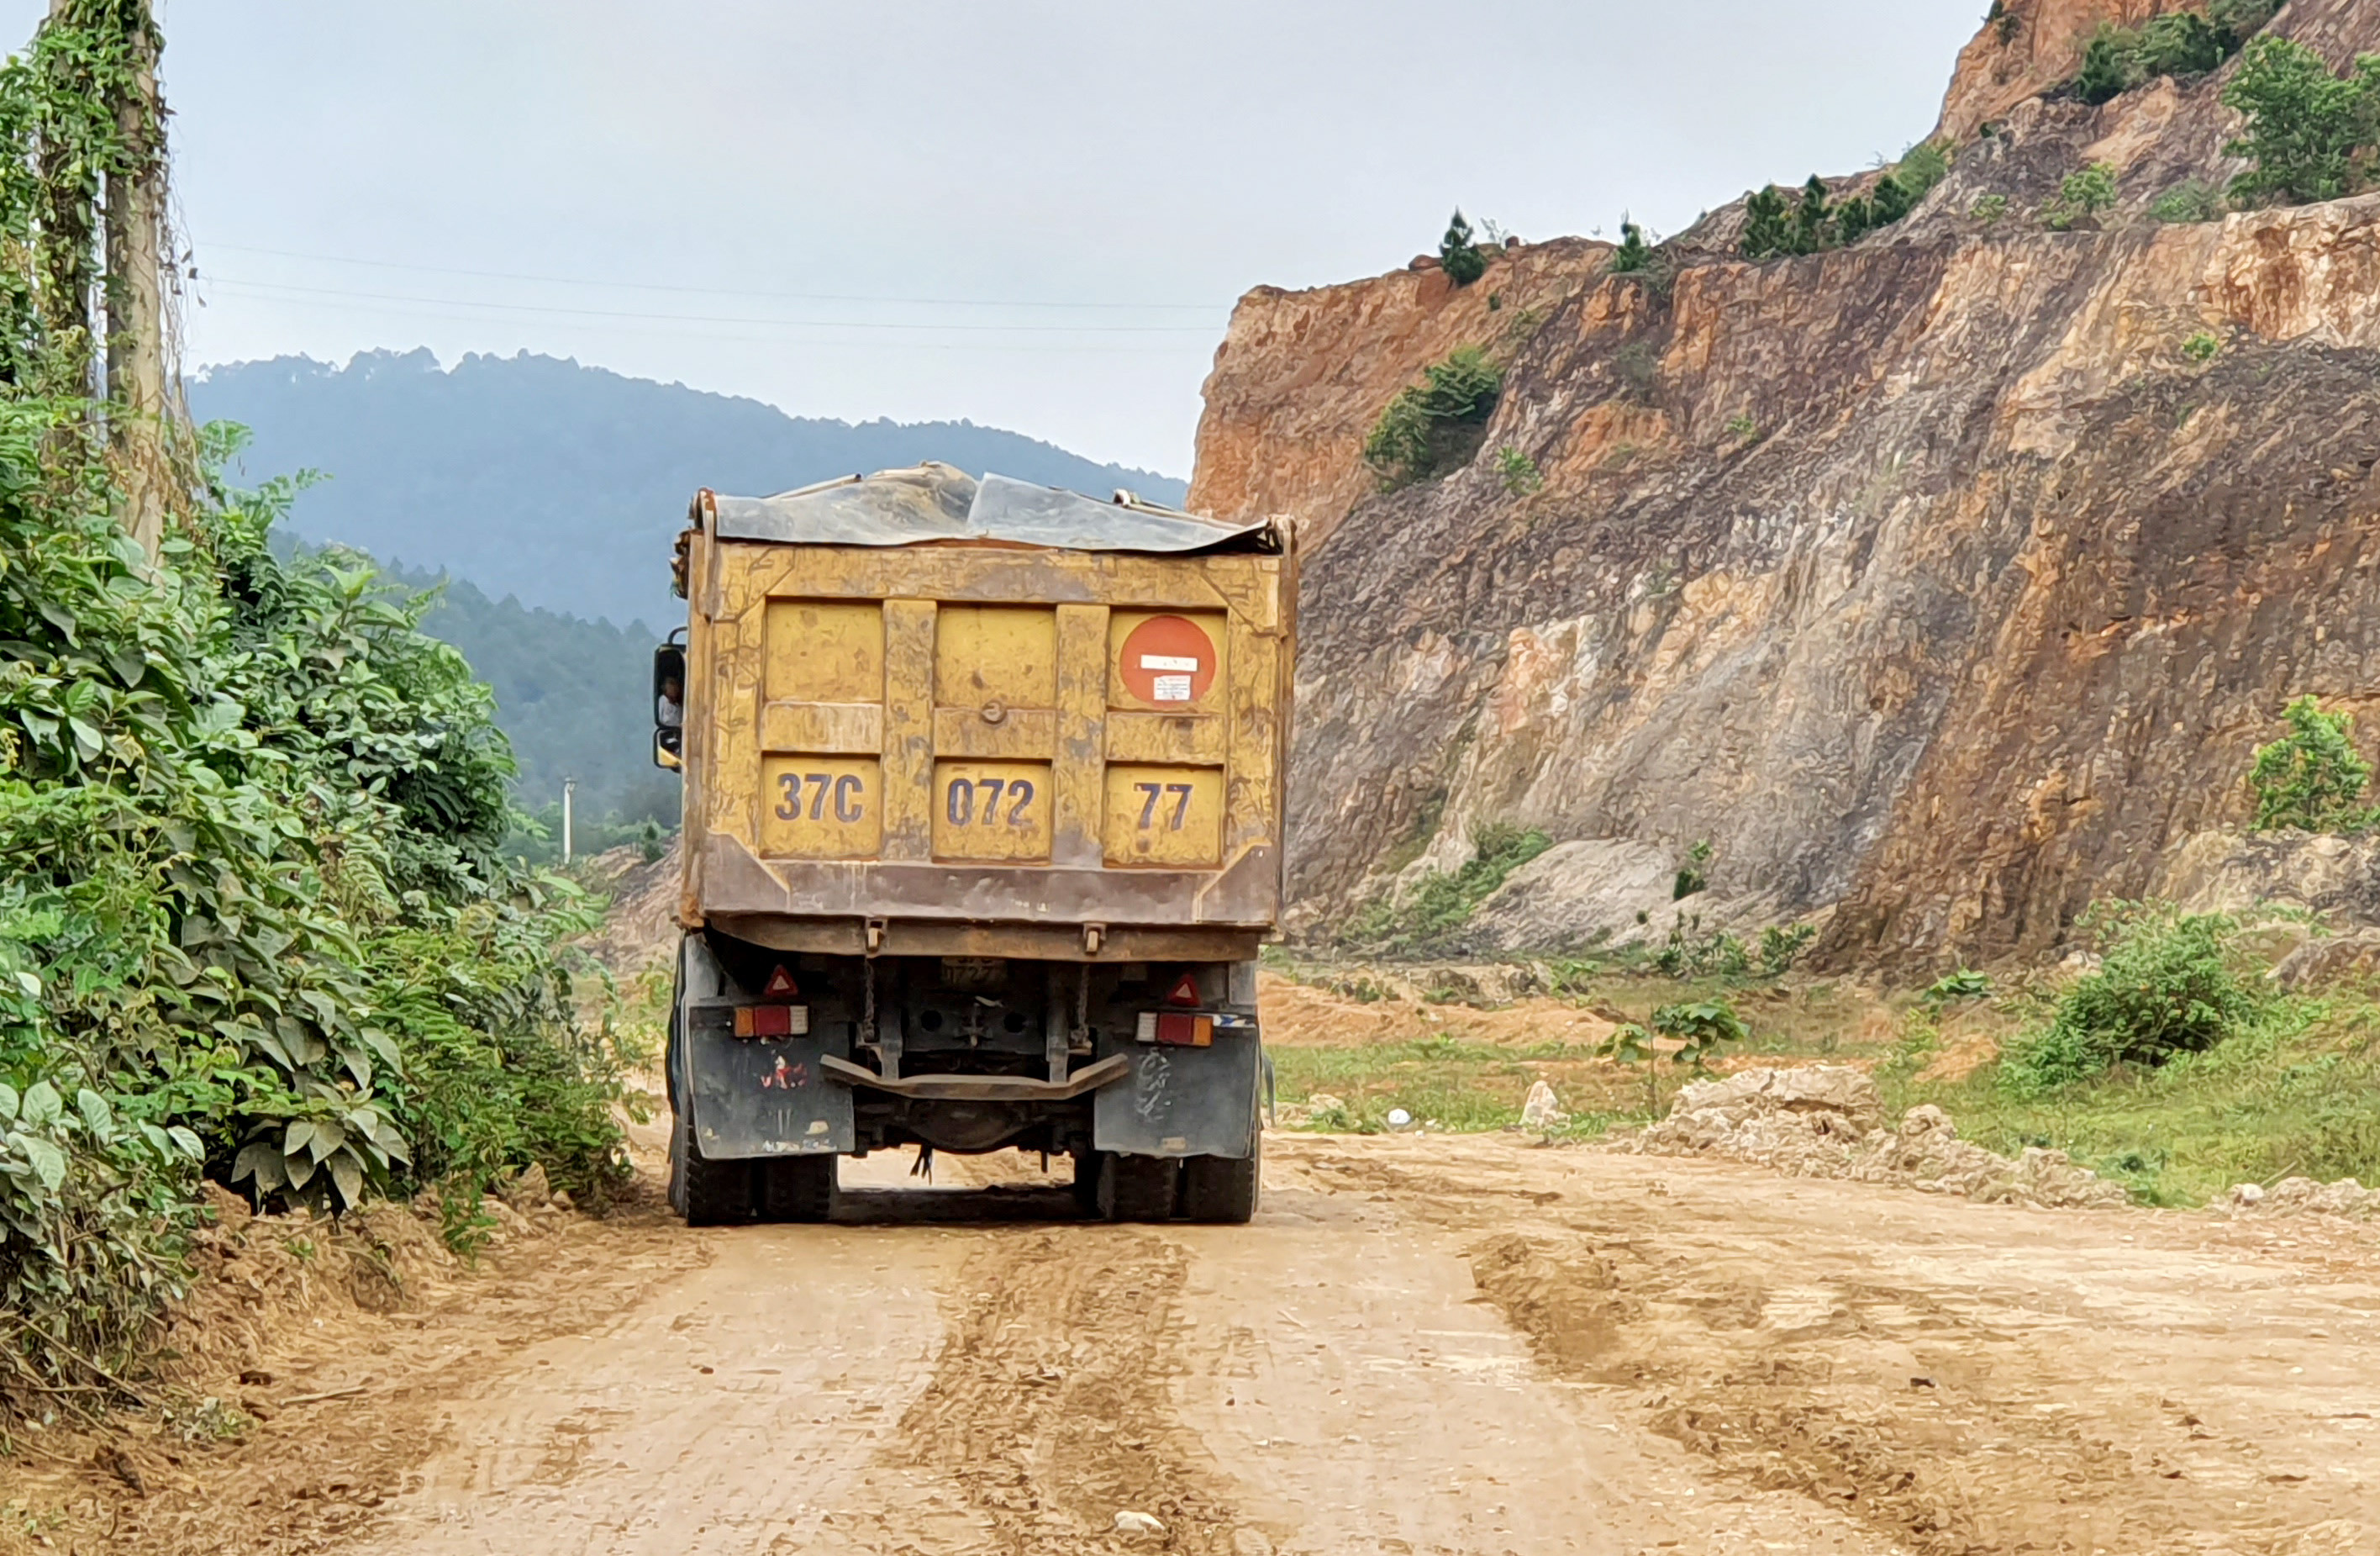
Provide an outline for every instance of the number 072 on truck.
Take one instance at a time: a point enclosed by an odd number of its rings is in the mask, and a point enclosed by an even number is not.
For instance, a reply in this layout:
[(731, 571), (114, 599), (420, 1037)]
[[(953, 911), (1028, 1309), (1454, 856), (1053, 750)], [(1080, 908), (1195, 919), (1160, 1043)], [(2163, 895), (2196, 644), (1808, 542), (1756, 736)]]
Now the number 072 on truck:
[(840, 1158), (901, 1147), (1069, 1157), (1084, 1210), (1118, 1219), (1245, 1222), (1257, 1207), (1265, 1064), (1256, 991), (1257, 950), (1279, 921), (1296, 582), (1291, 531), (1283, 520), (1239, 524), (928, 465), (751, 500), (700, 492), (679, 544), (675, 577), (689, 619), (655, 655), (656, 760), (684, 774), (681, 933), (666, 1067), (674, 1114), (671, 1198), (690, 1222), (821, 1219), (832, 1212)]

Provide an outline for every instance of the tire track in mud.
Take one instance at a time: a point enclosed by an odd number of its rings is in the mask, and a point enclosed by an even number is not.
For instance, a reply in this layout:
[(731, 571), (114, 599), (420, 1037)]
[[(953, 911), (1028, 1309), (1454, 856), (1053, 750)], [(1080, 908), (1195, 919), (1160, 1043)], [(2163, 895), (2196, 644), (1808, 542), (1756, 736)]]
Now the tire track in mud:
[[(940, 1478), (983, 1531), (967, 1549), (1008, 1556), (1074, 1556), (1084, 1551), (1166, 1550), (1203, 1556), (1230, 1556), (1238, 1523), (1221, 1468), (1175, 1412), (1171, 1380), (1184, 1368), (1182, 1295), (1190, 1264), (1187, 1250), (1160, 1235), (1127, 1228), (1073, 1228), (993, 1234), (965, 1263), (945, 1305), (947, 1331), (930, 1380), (905, 1413), (883, 1457), (888, 1465)], [(1162, 1539), (1115, 1536), (1113, 1514), (1125, 1508), (1155, 1515), (1168, 1527)]]
[(1588, 1208), (1563, 1197), (1352, 1159), (1331, 1164), (1342, 1182), (1390, 1192), (1402, 1211), (1484, 1235), (1467, 1247), (1475, 1284), (1556, 1375), (1636, 1392), (1647, 1424), (1750, 1486), (1801, 1494), (1926, 1556), (2176, 1549), (2191, 1536), (2190, 1519), (2174, 1507), (2175, 1484), (2115, 1444), (2065, 1419), (2022, 1367), (2022, 1344), (1916, 1292), (1847, 1282), (1791, 1248), (1762, 1248), (1733, 1226), (1733, 1247), (1705, 1247), (1706, 1207), (1646, 1206), (1609, 1198)]

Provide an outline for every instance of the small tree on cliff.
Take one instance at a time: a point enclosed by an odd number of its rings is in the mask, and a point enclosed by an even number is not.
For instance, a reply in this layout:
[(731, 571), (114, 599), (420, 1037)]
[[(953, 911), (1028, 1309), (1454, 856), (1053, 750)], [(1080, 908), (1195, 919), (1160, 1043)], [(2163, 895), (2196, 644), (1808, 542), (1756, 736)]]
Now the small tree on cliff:
[(1474, 228), (1457, 207), (1440, 244), (1439, 252), (1442, 269), (1457, 286), (1466, 286), (1479, 279), (1487, 271), (1487, 260), (1474, 240)]
[(2254, 167), (2233, 181), (2231, 193), (2243, 201), (2302, 203), (2337, 199), (2354, 192), (2370, 180), (2372, 149), (2380, 139), (2380, 55), (2362, 55), (2348, 76), (2336, 77), (2323, 55), (2293, 40), (2265, 35), (2246, 48), (2238, 72), (2224, 92), (2223, 103), (2247, 116), (2246, 133), (2225, 147), (2226, 154), (2251, 158)]
[(2316, 832), (2350, 833), (2371, 829), (2380, 813), (2362, 803), (2374, 771), (2354, 748), (2352, 714), (2325, 712), (2310, 695), (2291, 702), (2284, 711), (2290, 732), (2281, 739), (2258, 748), (2249, 780), (2257, 798), (2253, 830), (2297, 828)]

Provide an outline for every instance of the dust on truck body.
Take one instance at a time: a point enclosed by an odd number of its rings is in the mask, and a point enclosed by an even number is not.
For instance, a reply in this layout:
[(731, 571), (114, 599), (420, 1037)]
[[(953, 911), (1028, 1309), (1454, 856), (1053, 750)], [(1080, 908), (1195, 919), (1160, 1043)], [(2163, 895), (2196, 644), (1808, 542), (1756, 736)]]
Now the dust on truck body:
[(692, 1222), (820, 1219), (830, 1212), (839, 1157), (910, 1145), (961, 1154), (1014, 1149), (1070, 1157), (1085, 1210), (1122, 1219), (1247, 1220), (1257, 1197), (1264, 1062), (1256, 994), (1257, 950), (1279, 917), (1296, 578), (1286, 524), (1224, 524), (1115, 496), (1112, 502), (931, 465), (754, 500), (699, 494), (679, 550), (680, 588), (690, 602), (686, 642), (657, 659), (656, 686), (683, 675), (683, 738), (663, 730), (656, 755), (684, 766), (682, 943), (670, 1046), (674, 1203)]

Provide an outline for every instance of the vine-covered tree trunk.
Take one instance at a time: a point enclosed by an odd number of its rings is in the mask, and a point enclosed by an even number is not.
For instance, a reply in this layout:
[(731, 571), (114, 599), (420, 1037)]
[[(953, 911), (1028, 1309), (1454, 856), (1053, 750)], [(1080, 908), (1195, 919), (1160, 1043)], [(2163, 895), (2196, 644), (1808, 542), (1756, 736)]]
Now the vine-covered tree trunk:
[(107, 176), (105, 214), (107, 315), (106, 390), (111, 405), (111, 443), (125, 490), (124, 526), (153, 561), (163, 539), (165, 495), (171, 477), (165, 464), (164, 432), (166, 400), (161, 249), (164, 238), (164, 182), (163, 129), (155, 72), (158, 38), (147, 0), (114, 0), (131, 67), (115, 115), (120, 152)]

